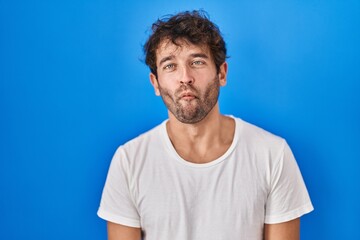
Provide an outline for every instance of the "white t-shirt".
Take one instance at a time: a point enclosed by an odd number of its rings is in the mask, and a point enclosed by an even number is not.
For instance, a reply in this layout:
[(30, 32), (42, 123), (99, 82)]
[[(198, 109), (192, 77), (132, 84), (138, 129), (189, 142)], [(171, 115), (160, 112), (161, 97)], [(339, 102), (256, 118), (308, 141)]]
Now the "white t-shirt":
[(132, 227), (140, 227), (144, 233), (144, 240), (214, 240), (229, 239), (258, 240), (262, 239), (264, 223), (271, 224), (285, 222), (299, 217), (313, 210), (311, 202), (300, 172), (292, 153), (285, 140), (235, 117), (236, 124), (234, 138), (230, 148), (219, 158), (206, 164), (195, 164), (182, 159), (175, 150), (166, 132), (166, 121), (162, 124), (119, 147), (114, 156), (111, 163), (98, 212), (98, 216), (108, 221)]

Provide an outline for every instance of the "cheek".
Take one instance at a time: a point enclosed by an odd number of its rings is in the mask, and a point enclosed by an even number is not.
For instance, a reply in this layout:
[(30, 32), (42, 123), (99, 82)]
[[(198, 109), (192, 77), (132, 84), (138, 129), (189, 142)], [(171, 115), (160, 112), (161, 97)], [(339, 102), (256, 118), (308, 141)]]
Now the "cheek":
[(168, 93), (175, 92), (178, 87), (180, 87), (175, 83), (177, 82), (169, 78), (164, 79), (164, 78), (161, 79), (159, 79), (158, 88), (162, 91), (167, 91)]
[(161, 85), (159, 85), (159, 92), (163, 99), (164, 98), (168, 98), (173, 99), (173, 96), (172, 91), (165, 87)]

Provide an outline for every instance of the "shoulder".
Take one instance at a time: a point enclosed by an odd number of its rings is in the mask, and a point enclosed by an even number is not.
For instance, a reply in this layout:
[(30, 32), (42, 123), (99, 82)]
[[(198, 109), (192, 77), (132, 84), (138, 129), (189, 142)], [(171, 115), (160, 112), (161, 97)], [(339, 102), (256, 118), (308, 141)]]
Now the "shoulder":
[(240, 140), (248, 143), (252, 143), (268, 145), (283, 145), (285, 141), (284, 138), (283, 138), (268, 131), (260, 127), (245, 121), (239, 118), (234, 118), (238, 129), (239, 135)]
[(165, 120), (164, 122), (145, 132), (123, 144), (118, 147), (115, 153), (114, 158), (120, 160), (121, 158), (121, 162), (131, 165), (134, 161), (141, 161), (141, 159), (145, 159), (147, 155), (148, 157), (152, 152), (156, 151), (163, 146), (164, 139), (164, 135), (166, 130), (165, 125)]
[(243, 150), (252, 154), (256, 156), (261, 156), (261, 159), (279, 159), (283, 153), (287, 145), (287, 143), (285, 139), (270, 132), (262, 128), (247, 122), (239, 118), (235, 118), (237, 130), (237, 135), (236, 133), (237, 141), (237, 147), (239, 150)]
[(165, 145), (164, 134), (166, 134), (165, 122), (155, 127), (148, 131), (143, 133), (137, 137), (130, 140), (124, 144), (118, 147), (113, 157), (111, 165), (118, 171), (123, 171), (128, 178), (133, 180), (138, 179), (142, 175), (151, 171), (154, 167), (158, 166), (158, 159), (161, 159), (162, 153)]
[(163, 136), (165, 128), (165, 120), (164, 122), (143, 133), (136, 137), (128, 141), (122, 145), (120, 145), (118, 149), (127, 151), (137, 151), (142, 148), (146, 147), (150, 147), (150, 146), (160, 142)]

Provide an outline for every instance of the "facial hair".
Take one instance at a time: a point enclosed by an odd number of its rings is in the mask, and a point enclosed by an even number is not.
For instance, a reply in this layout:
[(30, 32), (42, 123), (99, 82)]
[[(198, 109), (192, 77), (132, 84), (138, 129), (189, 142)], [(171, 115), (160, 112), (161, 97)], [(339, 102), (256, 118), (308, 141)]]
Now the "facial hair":
[[(191, 84), (184, 84), (179, 87), (173, 95), (169, 90), (163, 88), (159, 85), (160, 94), (162, 98), (164, 103), (168, 109), (177, 119), (179, 121), (186, 124), (192, 124), (197, 123), (204, 119), (213, 108), (216, 104), (218, 100), (220, 89), (220, 84), (218, 76), (217, 76), (208, 84), (203, 92), (196, 88)], [(195, 96), (194, 99), (189, 100), (185, 100), (181, 98), (181, 94), (185, 92), (191, 92)]]

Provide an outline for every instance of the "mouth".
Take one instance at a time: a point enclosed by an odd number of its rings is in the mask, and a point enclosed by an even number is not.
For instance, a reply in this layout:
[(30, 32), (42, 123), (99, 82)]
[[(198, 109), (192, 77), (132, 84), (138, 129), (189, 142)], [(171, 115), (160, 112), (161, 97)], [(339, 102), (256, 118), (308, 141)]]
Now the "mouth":
[(186, 93), (183, 93), (180, 95), (180, 99), (183, 100), (189, 101), (195, 99), (196, 97), (193, 93), (189, 92), (184, 92)]

